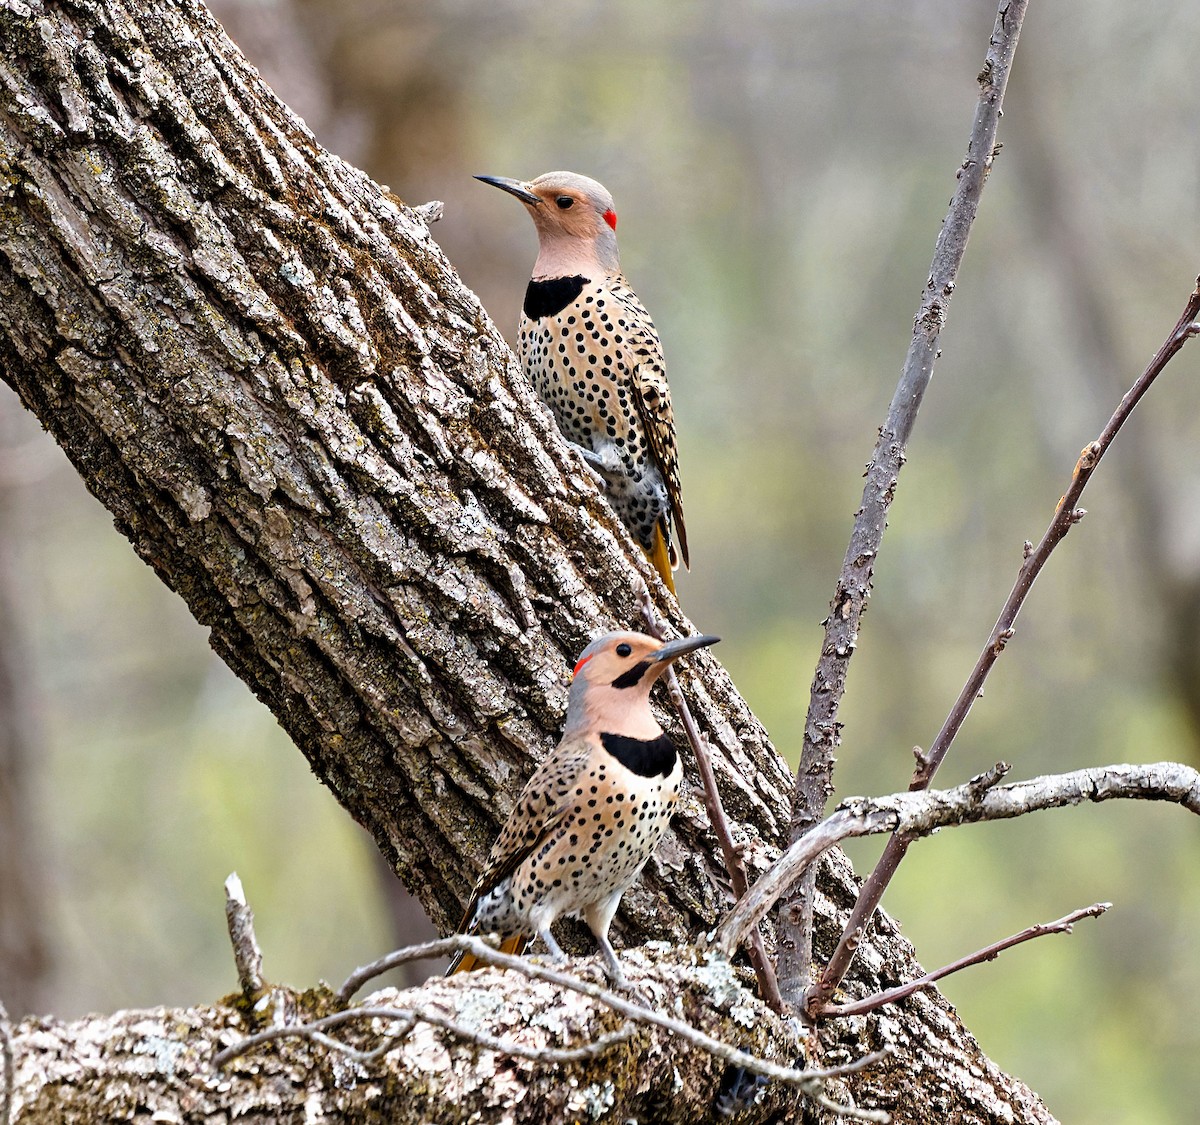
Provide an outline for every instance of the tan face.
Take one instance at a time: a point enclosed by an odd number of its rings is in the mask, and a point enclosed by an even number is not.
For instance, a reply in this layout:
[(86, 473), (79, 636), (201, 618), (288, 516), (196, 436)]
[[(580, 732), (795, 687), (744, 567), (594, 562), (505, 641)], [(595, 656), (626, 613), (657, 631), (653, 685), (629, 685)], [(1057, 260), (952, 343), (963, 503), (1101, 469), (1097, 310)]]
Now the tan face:
[(539, 254), (533, 270), (534, 279), (581, 275), (593, 278), (597, 269), (606, 274), (619, 273), (619, 258), (616, 235), (616, 215), (611, 195), (602, 185), (588, 177), (565, 171), (545, 173), (530, 182), (489, 175), (476, 177), (515, 196), (524, 204), (536, 227), (539, 241)]
[(644, 694), (669, 665), (670, 661), (658, 662), (657, 657), (663, 647), (663, 643), (644, 634), (629, 632), (612, 634), (589, 646), (575, 666), (574, 679), (583, 678), (589, 688), (614, 688), (619, 691), (639, 691)]
[(546, 173), (527, 185), (527, 190), (541, 201), (537, 204), (523, 200), (540, 232), (554, 232), (570, 238), (594, 239), (615, 230), (617, 220), (611, 196), (600, 184), (585, 177), (569, 173)]
[(685, 654), (714, 643), (720, 638), (708, 636), (682, 638), (664, 643), (641, 633), (617, 632), (598, 638), (585, 649), (577, 662), (569, 695), (565, 736), (593, 731), (604, 731), (645, 739), (656, 737), (662, 732), (649, 707), (649, 694), (653, 685), (671, 663)]

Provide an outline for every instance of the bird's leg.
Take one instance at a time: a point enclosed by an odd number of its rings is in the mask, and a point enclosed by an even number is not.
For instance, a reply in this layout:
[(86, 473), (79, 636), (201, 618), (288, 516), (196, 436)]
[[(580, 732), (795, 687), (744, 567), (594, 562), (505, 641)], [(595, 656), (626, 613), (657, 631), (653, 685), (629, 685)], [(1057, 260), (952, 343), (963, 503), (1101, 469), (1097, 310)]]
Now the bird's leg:
[(599, 933), (595, 935), (606, 964), (606, 973), (613, 988), (622, 991), (631, 991), (631, 986), (625, 975), (615, 952), (606, 934)]
[(625, 993), (647, 1008), (653, 1007), (650, 999), (628, 980), (608, 937), (609, 926), (619, 904), (624, 888), (583, 910), (584, 918), (596, 941), (605, 962), (605, 973), (613, 990)]
[(567, 959), (565, 954), (552, 935), (548, 925), (538, 929), (537, 933), (545, 945), (550, 954), (552, 959), (557, 962), (561, 962)]

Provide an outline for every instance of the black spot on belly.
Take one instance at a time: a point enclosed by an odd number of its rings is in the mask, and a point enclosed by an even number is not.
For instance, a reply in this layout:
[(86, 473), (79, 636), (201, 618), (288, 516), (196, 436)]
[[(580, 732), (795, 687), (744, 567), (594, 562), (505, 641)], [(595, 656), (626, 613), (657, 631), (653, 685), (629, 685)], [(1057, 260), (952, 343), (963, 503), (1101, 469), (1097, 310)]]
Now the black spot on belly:
[(654, 739), (643, 740), (605, 732), (600, 735), (601, 742), (605, 749), (632, 772), (642, 777), (668, 776), (676, 764), (677, 753), (674, 743), (665, 733)]
[(590, 279), (578, 275), (574, 276), (530, 281), (526, 292), (523, 309), (526, 316), (534, 320), (557, 314), (578, 298), (584, 286)]

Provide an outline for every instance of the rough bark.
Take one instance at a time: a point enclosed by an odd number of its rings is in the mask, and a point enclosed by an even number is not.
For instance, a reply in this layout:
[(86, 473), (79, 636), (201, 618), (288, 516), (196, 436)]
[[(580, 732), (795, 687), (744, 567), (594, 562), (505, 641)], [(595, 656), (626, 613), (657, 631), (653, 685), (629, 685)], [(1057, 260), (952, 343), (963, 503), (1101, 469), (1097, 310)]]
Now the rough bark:
[[(648, 1028), (596, 1061), (559, 1068), (481, 1050), (427, 1024), (420, 1024), (370, 1069), (306, 1040), (275, 1040), (215, 1070), (211, 1062), (217, 1052), (242, 1040), (247, 1027), (236, 1009), (219, 1007), (186, 1011), (160, 1009), (80, 1022), (28, 1021), (17, 1030), (17, 1060), (52, 1049), (69, 1061), (51, 1081), (37, 1073), (17, 1073), (35, 1120), (90, 1122), (90, 1085), (101, 1072), (112, 1085), (111, 1113), (126, 1120), (139, 1110), (166, 1122), (304, 1121), (306, 1104), (318, 1099), (327, 1115), (397, 1123), (450, 1120), (449, 1107), (487, 1121), (563, 1121), (592, 1117), (596, 1108), (616, 1120), (652, 1109), (658, 1122), (690, 1122), (693, 1107), (715, 1101), (725, 1065)], [(553, 986), (488, 969), (473, 978), (469, 1007), (453, 981), (438, 978), (401, 994), (387, 989), (370, 997), (371, 1006), (402, 1005), (433, 1010), (532, 1048), (584, 1045), (624, 1023), (618, 1015), (584, 996), (564, 996)], [(754, 1050), (786, 1050), (789, 1037), (779, 1020), (759, 1021), (757, 1006), (725, 969), (666, 963), (642, 980), (644, 989), (663, 1002), (674, 998), (710, 1032)], [(281, 1007), (299, 1018), (313, 1019), (331, 1010), (329, 993), (278, 994), (268, 1011)], [(337, 1036), (364, 1049), (375, 1045), (389, 1025), (365, 1022)]]
[[(269, 91), (203, 8), (186, 0), (3, 0), (0, 4), (0, 373), (52, 433), (138, 552), (210, 630), (213, 647), (277, 715), (322, 781), (366, 828), (441, 929), (450, 928), (522, 780), (558, 736), (571, 660), (596, 632), (639, 622), (634, 581), (649, 580), (676, 628), (688, 627), (514, 367), (509, 349), (414, 213), (322, 147)], [(1036, 1096), (992, 1066), (936, 994), (883, 1017), (843, 1021), (830, 1032), (851, 1052), (896, 1043), (895, 1062), (851, 1081), (860, 1104), (888, 1104), (901, 1119), (1048, 1121)], [(235, 1015), (219, 1008), (21, 1028), (16, 1122), (63, 1120), (66, 1094), (98, 1107), (129, 1083), (119, 1060), (148, 1052), (175, 1076), (182, 1121), (202, 1057), (171, 1045), (220, 1031)], [(757, 721), (711, 655), (689, 660), (683, 684), (714, 753), (718, 782), (754, 877), (776, 853), (786, 833), (791, 777)], [(693, 768), (673, 831), (625, 902), (615, 927), (618, 947), (661, 937), (678, 945), (714, 923), (729, 903)], [(247, 1068), (236, 1093), (268, 1106), (284, 1073), (336, 1120), (373, 1120), (384, 1111), (333, 1081), (305, 1079), (314, 1049), (282, 1045), (271, 1067)], [(912, 951), (883, 917), (868, 936), (849, 992), (876, 990), (916, 974)], [(853, 876), (840, 856), (824, 865), (817, 942), (828, 953), (835, 915), (854, 897)], [(466, 976), (435, 988), (474, 1005), (481, 978)], [(555, 1120), (531, 1079), (524, 1120)], [(233, 1090), (212, 1089), (211, 1113), (233, 1115)], [(492, 1055), (478, 1064), (490, 1074), (517, 1072)], [(257, 1119), (291, 1119), (277, 1102)], [(466, 1119), (447, 1100), (438, 1119)]]

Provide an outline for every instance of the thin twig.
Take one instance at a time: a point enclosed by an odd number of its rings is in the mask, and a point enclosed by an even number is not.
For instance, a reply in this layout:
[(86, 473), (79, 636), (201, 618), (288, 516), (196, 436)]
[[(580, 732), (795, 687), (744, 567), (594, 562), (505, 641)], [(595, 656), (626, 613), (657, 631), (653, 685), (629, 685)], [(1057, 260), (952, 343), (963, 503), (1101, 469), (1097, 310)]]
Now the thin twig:
[(3, 1081), (3, 1088), (0, 1099), (0, 1125), (10, 1125), (12, 1105), (15, 1089), (15, 1066), (12, 1042), (12, 1025), (7, 1011), (2, 1001), (0, 1001), (0, 1063), (2, 1063)]
[(942, 828), (993, 820), (1009, 819), (1048, 809), (1119, 799), (1164, 801), (1178, 804), (1200, 816), (1200, 771), (1181, 763), (1165, 762), (1151, 764), (1096, 767), (1004, 784), (996, 784), (1007, 768), (1003, 763), (956, 787), (944, 790), (907, 791), (876, 798), (850, 797), (809, 834), (787, 849), (722, 921), (712, 939), (713, 946), (730, 956), (743, 938), (801, 876), (823, 850), (847, 838), (890, 832), (912, 840)]
[(370, 1050), (358, 1050), (341, 1041), (318, 1031), (311, 1032), (312, 1040), (324, 1046), (328, 1049), (340, 1053), (360, 1065), (366, 1066), (382, 1057), (410, 1033), (417, 1021), (413, 1020), (399, 1020), (396, 1026), (379, 1041), (378, 1045)]
[[(1200, 277), (1180, 317), (1141, 376), (1131, 385), (1099, 437), (1083, 449), (1075, 466), (1069, 487), (1060, 499), (1045, 534), (1033, 551), (1025, 551), (1022, 566), (998, 619), (976, 663), (928, 752), (920, 756), (909, 789), (918, 790), (928, 787), (976, 699), (981, 695), (986, 678), (1013, 635), (1016, 619), (1036, 579), (1055, 548), (1085, 513), (1077, 504), (1089, 480), (1135, 406), (1187, 340), (1200, 333)], [(824, 1007), (847, 973), (857, 945), (906, 851), (910, 841), (902, 833), (891, 838), (858, 896), (835, 952), (821, 977), (806, 993), (804, 1007), (815, 1011)]]
[(634, 1002), (622, 995), (542, 964), (533, 959), (505, 954), (474, 935), (458, 934), (392, 954), (354, 972), (337, 992), (340, 999), (350, 996), (367, 981), (403, 961), (429, 956), (441, 956), (461, 950), (486, 963), (587, 996), (636, 1023), (656, 1027), (729, 1064), (798, 1087), (807, 1092), (832, 1078), (838, 1078), (879, 1061), (887, 1055), (886, 1051), (874, 1053), (852, 1064), (822, 1070), (785, 1067), (749, 1054), (686, 1023)]
[(377, 1012), (387, 1012), (396, 1025), (382, 1038), (377, 1046), (369, 1050), (359, 1050), (342, 1041), (325, 1034), (321, 1028), (349, 1021), (369, 1010), (364, 1007), (336, 1014), (348, 1018), (335, 1021), (332, 1016), (306, 1024), (281, 1024), (250, 1036), (217, 1054), (212, 1063), (218, 1069), (233, 1059), (247, 1053), (255, 1047), (271, 1040), (293, 1036), (305, 1037), (343, 1055), (362, 1065), (366, 1065), (385, 1055), (394, 1045), (407, 1036), (417, 1022), (415, 1017), (407, 1019), (402, 1018), (404, 1012), (398, 1009), (372, 1009)]
[(243, 886), (237, 872), (232, 872), (224, 883), (226, 898), (226, 918), (241, 990), (246, 998), (253, 1002), (263, 990), (262, 954), (255, 935), (253, 913), (247, 902)]
[(335, 999), (345, 1005), (365, 984), (399, 966), (412, 961), (439, 958), (453, 955), (464, 948), (458, 939), (463, 935), (451, 935), (446, 937), (396, 950), (373, 962), (355, 969), (336, 992)]
[[(887, 1125), (891, 1122), (891, 1116), (886, 1110), (867, 1110), (835, 1101), (821, 1089), (806, 1092), (816, 1103), (839, 1117)], [(837, 1068), (841, 1078), (863, 1071), (883, 1060), (890, 1052), (886, 1049), (860, 1057)]]
[(471, 1028), (433, 1010), (418, 1008), (397, 1008), (382, 1006), (349, 1009), (308, 1023), (276, 1028), (252, 1035), (219, 1053), (212, 1062), (218, 1068), (264, 1043), (284, 1037), (302, 1037), (311, 1038), (360, 1062), (377, 1057), (384, 1052), (380, 1049), (364, 1052), (321, 1033), (333, 1027), (361, 1019), (378, 1019), (394, 1021), (402, 1026), (402, 1031), (389, 1033), (385, 1038), (384, 1051), (401, 1038), (418, 1022), (424, 1022), (453, 1034), (457, 1038), (483, 1048), (516, 1057), (544, 1063), (566, 1063), (593, 1059), (629, 1039), (637, 1029), (633, 1024), (599, 1036), (591, 1042), (573, 1048), (533, 1047)]
[(832, 1112), (841, 1117), (887, 1125), (891, 1120), (890, 1114), (883, 1110), (866, 1110), (852, 1107), (833, 1101), (820, 1091), (811, 1094), (814, 1101), (823, 1108)]
[[(664, 678), (670, 698), (690, 743), (701, 779), (706, 810), (718, 840), (735, 901), (745, 894), (749, 885), (743, 857), (734, 840), (717, 786), (707, 745), (694, 720), (673, 667), (668, 667)], [(757, 978), (762, 998), (775, 1012), (783, 1014), (784, 1008), (773, 966), (760, 933), (756, 930), (751, 938), (749, 951), (751, 963)], [(650, 634), (660, 640), (665, 638), (646, 584), (639, 579), (641, 608)]]
[[(979, 84), (981, 88), (965, 160), (959, 170), (956, 189), (937, 239), (931, 266), (903, 370), (868, 467), (864, 491), (825, 626), (825, 637), (811, 687), (788, 840), (791, 845), (821, 818), (832, 789), (834, 753), (840, 740), (838, 714), (863, 612), (870, 594), (874, 566), (904, 459), (904, 451), (939, 353), (939, 339), (982, 192), (997, 150), (996, 139), (1003, 98), (1028, 0), (1001, 0)], [(810, 877), (781, 909), (778, 926), (781, 986), (786, 1000), (797, 1005), (809, 983), (814, 885)]]
[(844, 1004), (830, 1004), (815, 1014), (820, 1017), (842, 1017), (866, 1014), (891, 1003), (896, 1003), (954, 973), (977, 964), (995, 959), (1001, 952), (1027, 941), (1052, 934), (1073, 932), (1073, 924), (1084, 918), (1099, 916), (1111, 908), (1112, 903), (1096, 903), (1089, 907), (1078, 909), (1058, 920), (1048, 923), (1034, 925), (903, 985), (876, 993), (856, 1001)]

